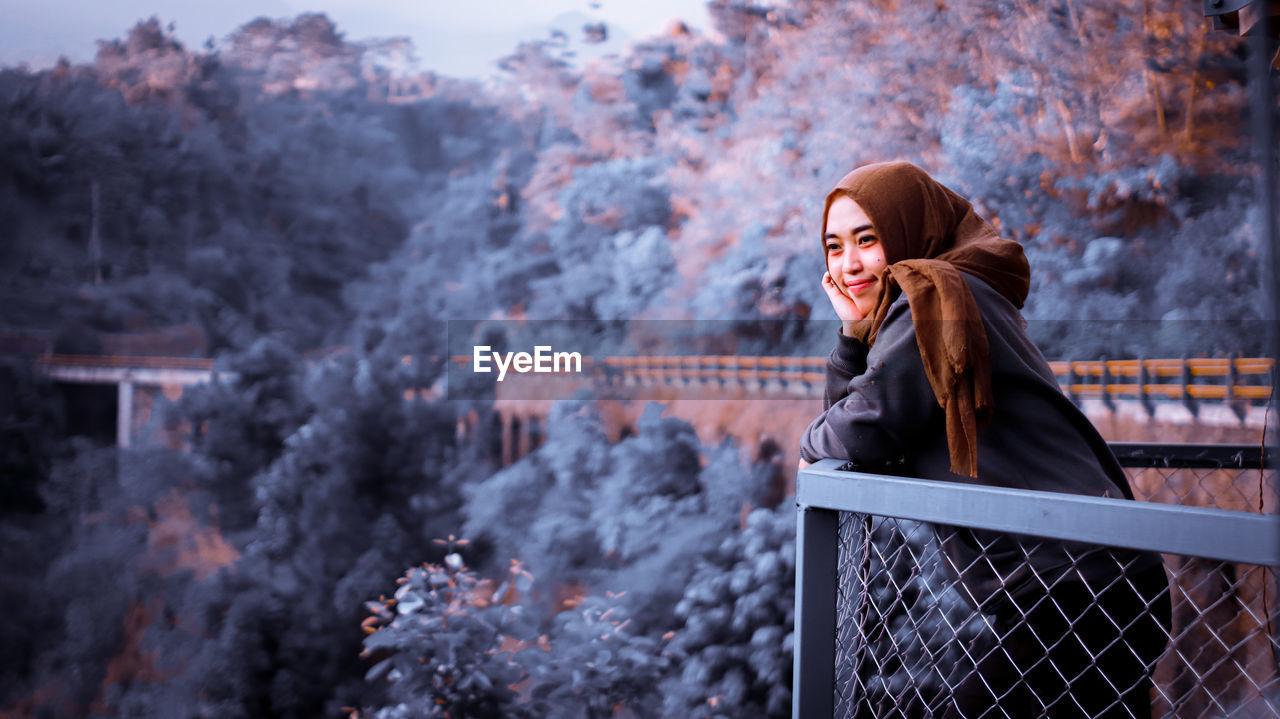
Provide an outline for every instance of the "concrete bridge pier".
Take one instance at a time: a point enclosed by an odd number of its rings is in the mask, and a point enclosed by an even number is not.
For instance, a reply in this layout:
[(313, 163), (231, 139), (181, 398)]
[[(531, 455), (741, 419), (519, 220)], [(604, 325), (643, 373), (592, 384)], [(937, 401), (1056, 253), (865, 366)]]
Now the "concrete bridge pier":
[(131, 443), (133, 416), (134, 384), (131, 378), (124, 378), (118, 382), (117, 425), (117, 446), (122, 447), (129, 447)]

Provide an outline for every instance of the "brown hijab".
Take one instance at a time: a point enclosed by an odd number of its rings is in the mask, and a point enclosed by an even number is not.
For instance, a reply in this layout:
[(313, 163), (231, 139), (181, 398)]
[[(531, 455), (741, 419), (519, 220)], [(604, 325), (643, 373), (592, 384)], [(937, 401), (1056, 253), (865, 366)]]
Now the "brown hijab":
[(944, 409), (952, 472), (977, 478), (977, 426), (989, 419), (992, 408), (991, 373), (988, 344), (982, 318), (962, 272), (983, 280), (1021, 309), (1029, 289), (1029, 266), (1020, 243), (999, 238), (996, 230), (975, 212), (969, 202), (908, 162), (888, 162), (863, 166), (846, 175), (826, 197), (821, 236), (825, 238), (827, 216), (833, 200), (843, 195), (852, 199), (866, 212), (883, 247), (888, 265), (883, 274), (876, 310), (855, 327), (856, 336), (872, 346), (897, 290), (907, 294), (923, 365), (939, 405)]

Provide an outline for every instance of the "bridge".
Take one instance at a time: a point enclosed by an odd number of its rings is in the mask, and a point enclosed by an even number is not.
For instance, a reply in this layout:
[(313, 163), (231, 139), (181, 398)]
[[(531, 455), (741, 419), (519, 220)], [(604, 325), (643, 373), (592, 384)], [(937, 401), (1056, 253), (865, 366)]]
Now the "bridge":
[(163, 391), (166, 387), (178, 394), (183, 387), (209, 382), (217, 373), (213, 369), (213, 359), (199, 358), (122, 356), (45, 355), (36, 359), (35, 368), (56, 382), (73, 384), (112, 385), (117, 386), (116, 437), (117, 446), (128, 447), (132, 443), (135, 414), (135, 388), (140, 386)]
[[(1149, 416), (1156, 416), (1158, 408), (1176, 405), (1197, 419), (1205, 406), (1229, 411), (1243, 424), (1251, 410), (1260, 412), (1272, 393), (1272, 358), (1211, 358), (1050, 361), (1064, 393), (1080, 404), (1096, 400), (1113, 409), (1117, 402), (1135, 403)], [(561, 377), (540, 398), (568, 397), (576, 387), (599, 390), (601, 395), (636, 399), (670, 397), (670, 391), (686, 390), (702, 399), (793, 398), (799, 400), (820, 398), (825, 379), (825, 357), (695, 355), (583, 358), (584, 374)], [(138, 392), (152, 398), (159, 392), (174, 401), (185, 387), (234, 376), (214, 369), (212, 358), (140, 356), (96, 356), (45, 354), (35, 360), (37, 370), (59, 383), (117, 386), (116, 433), (118, 446), (130, 446), (136, 433)], [(544, 376), (509, 377), (498, 389), (497, 398), (521, 398), (531, 384), (544, 380)], [(514, 427), (505, 420), (502, 433), (512, 432), (514, 455), (536, 447), (537, 438), (522, 437), (518, 422)], [(454, 371), (465, 371), (473, 358), (462, 355), (451, 357)], [(440, 393), (423, 390), (406, 392), (406, 398), (435, 397)], [(526, 417), (525, 428), (538, 427), (538, 419)], [(414, 357), (404, 357), (405, 364), (413, 364)]]

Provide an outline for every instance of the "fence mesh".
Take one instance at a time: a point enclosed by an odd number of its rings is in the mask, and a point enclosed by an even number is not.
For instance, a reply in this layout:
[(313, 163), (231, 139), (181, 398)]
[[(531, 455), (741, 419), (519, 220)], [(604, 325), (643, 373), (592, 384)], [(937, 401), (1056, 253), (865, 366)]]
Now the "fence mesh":
[[(1166, 554), (1161, 565), (1150, 567), (1141, 554), (1080, 543), (1018, 537), (846, 512), (839, 515), (835, 714), (839, 717), (1011, 717), (1280, 717), (1280, 682), (1276, 577), (1273, 568)], [(1139, 500), (1255, 511), (1275, 508), (1272, 479), (1257, 470), (1138, 468), (1127, 470)]]

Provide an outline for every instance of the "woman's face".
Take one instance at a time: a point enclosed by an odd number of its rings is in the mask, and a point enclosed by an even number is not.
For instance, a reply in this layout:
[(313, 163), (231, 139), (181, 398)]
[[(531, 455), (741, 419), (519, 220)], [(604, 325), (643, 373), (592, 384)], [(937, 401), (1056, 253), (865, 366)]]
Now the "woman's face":
[(824, 239), (828, 272), (838, 288), (852, 300), (865, 317), (873, 311), (879, 296), (879, 275), (887, 264), (883, 247), (863, 209), (851, 197), (836, 197), (829, 208)]

